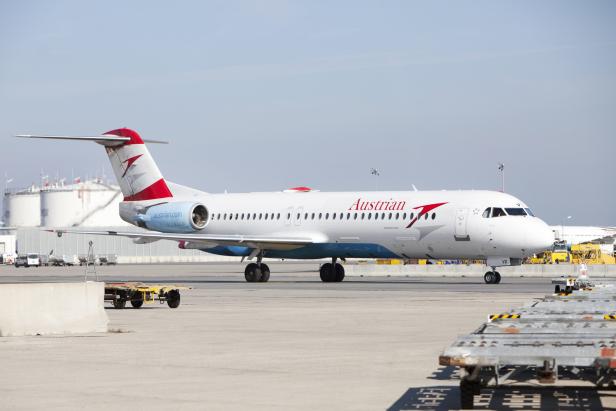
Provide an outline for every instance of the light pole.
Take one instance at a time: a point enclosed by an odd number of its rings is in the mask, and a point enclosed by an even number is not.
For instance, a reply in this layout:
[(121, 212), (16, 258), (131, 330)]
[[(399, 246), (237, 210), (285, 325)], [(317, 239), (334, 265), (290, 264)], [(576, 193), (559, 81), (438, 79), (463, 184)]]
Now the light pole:
[(501, 173), (501, 192), (505, 193), (505, 173), (504, 169), (505, 167), (504, 163), (498, 163), (498, 169)]

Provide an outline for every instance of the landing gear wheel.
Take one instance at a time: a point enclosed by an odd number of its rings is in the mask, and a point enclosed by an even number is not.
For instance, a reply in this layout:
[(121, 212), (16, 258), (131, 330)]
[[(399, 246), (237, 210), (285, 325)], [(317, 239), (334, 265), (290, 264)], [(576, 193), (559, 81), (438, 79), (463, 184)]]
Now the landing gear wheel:
[(496, 282), (496, 277), (495, 272), (489, 271), (487, 272), (486, 272), (484, 276), (484, 280), (486, 284), (495, 284)]
[(256, 263), (251, 263), (246, 266), (245, 271), (245, 278), (247, 282), (258, 282), (260, 281), (262, 277), (262, 273), (260, 268), (259, 267)]
[(479, 383), (475, 381), (470, 381), (465, 378), (460, 381), (460, 409), (474, 409), (474, 395), (479, 392)]
[(337, 263), (335, 266), (335, 277), (334, 281), (337, 282), (342, 282), (345, 276), (345, 272), (344, 267), (340, 264)]
[(260, 267), (261, 273), (261, 277), (259, 281), (262, 282), (268, 282), (270, 277), (270, 270), (268, 266), (266, 264), (262, 263), (261, 263)]
[(166, 293), (166, 295), (167, 303), (170, 308), (175, 308), (179, 307), (181, 298), (180, 297), (180, 292), (177, 290), (171, 290)]
[(335, 273), (332, 269), (332, 264), (330, 263), (324, 263), (320, 268), (320, 277), (322, 282), (333, 282), (335, 279)]
[(122, 299), (115, 299), (117, 300), (113, 300), (112, 304), (115, 309), (124, 309), (126, 304), (126, 300)]
[(501, 276), (499, 272), (494, 272), (495, 278), (496, 278), (495, 283), (495, 284), (499, 284), (501, 281)]

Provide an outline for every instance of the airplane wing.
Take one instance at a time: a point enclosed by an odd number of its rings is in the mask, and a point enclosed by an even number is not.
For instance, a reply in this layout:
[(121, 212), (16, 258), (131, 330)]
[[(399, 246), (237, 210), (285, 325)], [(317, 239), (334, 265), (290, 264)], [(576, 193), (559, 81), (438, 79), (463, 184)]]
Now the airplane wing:
[(136, 239), (138, 242), (145, 243), (160, 240), (165, 240), (184, 241), (192, 243), (204, 243), (204, 248), (219, 245), (242, 246), (250, 248), (277, 250), (287, 250), (299, 248), (306, 245), (314, 243), (314, 239), (306, 237), (286, 237), (264, 236), (224, 235), (192, 234), (183, 234), (152, 232), (131, 232), (109, 231), (88, 231), (56, 229), (49, 229), (44, 231), (56, 233), (59, 237), (66, 233), (88, 235), (98, 235), (119, 236)]

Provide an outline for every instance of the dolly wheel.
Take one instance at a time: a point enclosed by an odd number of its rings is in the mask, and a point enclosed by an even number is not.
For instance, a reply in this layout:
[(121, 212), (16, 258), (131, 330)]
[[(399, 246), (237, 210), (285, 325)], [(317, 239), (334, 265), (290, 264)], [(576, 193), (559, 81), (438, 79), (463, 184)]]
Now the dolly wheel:
[(113, 307), (116, 309), (124, 309), (126, 304), (126, 300), (122, 299), (115, 299), (117, 300), (113, 300)]
[(474, 409), (474, 396), (479, 390), (478, 382), (470, 381), (464, 378), (460, 381), (460, 409)]
[(172, 290), (168, 292), (166, 297), (168, 306), (171, 308), (175, 308), (179, 307), (180, 303), (180, 292), (177, 290)]

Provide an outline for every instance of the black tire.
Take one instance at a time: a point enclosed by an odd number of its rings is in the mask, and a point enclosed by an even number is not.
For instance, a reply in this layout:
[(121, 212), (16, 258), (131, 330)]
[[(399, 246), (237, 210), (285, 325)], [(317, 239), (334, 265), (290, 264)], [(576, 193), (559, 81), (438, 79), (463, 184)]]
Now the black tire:
[(335, 266), (335, 277), (334, 281), (337, 282), (341, 282), (344, 280), (345, 276), (345, 272), (344, 267), (340, 264), (337, 263)]
[(486, 284), (494, 284), (495, 278), (495, 276), (492, 271), (489, 271), (484, 274), (484, 280)]
[(180, 304), (181, 299), (180, 292), (177, 290), (172, 290), (168, 292), (167, 293), (167, 303), (170, 308), (178, 308)]
[(261, 278), (258, 280), (261, 282), (268, 282), (270, 277), (270, 270), (268, 266), (266, 264), (262, 263), (260, 267), (261, 271)]
[(136, 292), (131, 299), (130, 304), (131, 302), (132, 307), (137, 309), (142, 307), (144, 303), (144, 297), (142, 292)]
[(478, 390), (477, 383), (469, 381), (463, 378), (460, 382), (460, 409), (474, 409), (474, 395)]
[(247, 282), (259, 282), (261, 279), (262, 275), (261, 271), (256, 263), (251, 263), (246, 266), (245, 271), (245, 278)]
[(124, 309), (126, 304), (126, 300), (122, 299), (115, 299), (117, 300), (113, 300), (113, 307), (116, 309)]
[(560, 285), (556, 285), (555, 288), (554, 294), (555, 292), (555, 294), (559, 294), (561, 291)]
[(495, 279), (495, 284), (499, 284), (501, 281), (501, 276), (499, 272), (496, 272), (494, 273), (496, 278)]
[(322, 282), (333, 282), (335, 279), (335, 274), (332, 268), (332, 264), (330, 263), (324, 263), (320, 268), (320, 277)]

